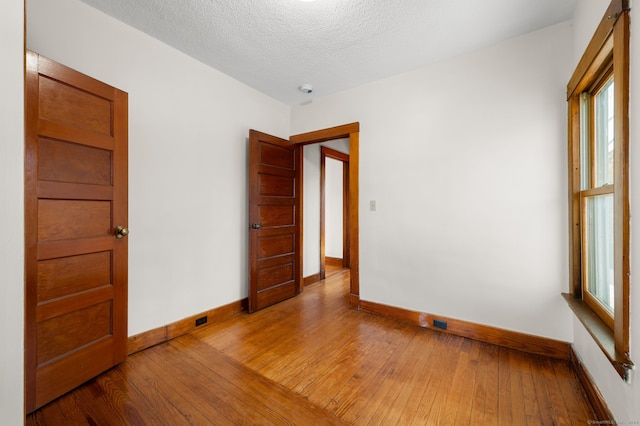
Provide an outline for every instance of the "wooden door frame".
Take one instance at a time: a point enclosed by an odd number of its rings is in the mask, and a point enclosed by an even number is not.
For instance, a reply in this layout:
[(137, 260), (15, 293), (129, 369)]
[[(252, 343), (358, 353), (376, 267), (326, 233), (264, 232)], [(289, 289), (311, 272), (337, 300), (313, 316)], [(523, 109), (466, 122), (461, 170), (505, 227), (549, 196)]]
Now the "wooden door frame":
[[(291, 136), (290, 141), (301, 148), (305, 145), (314, 144), (332, 140), (349, 138), (350, 148), (350, 163), (349, 172), (348, 217), (350, 233), (349, 237), (350, 277), (350, 302), (352, 309), (360, 310), (359, 283), (359, 135), (360, 127), (358, 122)], [(301, 226), (302, 235), (303, 209), (299, 208), (297, 214), (297, 218)], [(300, 154), (297, 161), (302, 174), (304, 158)], [(300, 259), (300, 265), (302, 266), (303, 247), (302, 246), (299, 253)], [(303, 282), (301, 266), (300, 272), (301, 286)], [(299, 184), (303, 187), (304, 183), (302, 176)], [(303, 195), (299, 203), (303, 204)]]
[(348, 218), (349, 206), (349, 155), (325, 146), (321, 146), (320, 177), (320, 279), (326, 279), (326, 159), (330, 158), (342, 163), (343, 167), (342, 186), (343, 186), (342, 217), (342, 267), (349, 267), (350, 263), (349, 246), (350, 248), (349, 233), (349, 216)]

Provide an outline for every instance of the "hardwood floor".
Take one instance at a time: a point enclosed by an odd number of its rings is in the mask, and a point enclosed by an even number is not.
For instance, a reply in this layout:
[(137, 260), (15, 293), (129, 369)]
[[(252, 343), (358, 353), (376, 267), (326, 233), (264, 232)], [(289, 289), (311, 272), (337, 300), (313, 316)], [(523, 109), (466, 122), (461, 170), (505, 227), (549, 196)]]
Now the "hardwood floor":
[(585, 424), (595, 418), (569, 362), (559, 361), (420, 328), (385, 318), (349, 310), (347, 269), (332, 272), (325, 281), (307, 287), (302, 295), (253, 314), (240, 313), (225, 321), (200, 328), (194, 332), (132, 355), (122, 364), (27, 417), (27, 425), (197, 425), (280, 424), (313, 425), (327, 424), (420, 425), (460, 424), (549, 425)]

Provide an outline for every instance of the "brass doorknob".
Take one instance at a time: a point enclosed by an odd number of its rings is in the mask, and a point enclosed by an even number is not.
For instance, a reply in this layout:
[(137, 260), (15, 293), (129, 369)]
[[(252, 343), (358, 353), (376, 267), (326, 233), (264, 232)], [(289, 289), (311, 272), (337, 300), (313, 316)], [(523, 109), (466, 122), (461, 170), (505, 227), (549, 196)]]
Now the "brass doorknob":
[(116, 229), (116, 238), (120, 239), (128, 235), (129, 234), (129, 230), (128, 229), (123, 227), (124, 226), (117, 226)]

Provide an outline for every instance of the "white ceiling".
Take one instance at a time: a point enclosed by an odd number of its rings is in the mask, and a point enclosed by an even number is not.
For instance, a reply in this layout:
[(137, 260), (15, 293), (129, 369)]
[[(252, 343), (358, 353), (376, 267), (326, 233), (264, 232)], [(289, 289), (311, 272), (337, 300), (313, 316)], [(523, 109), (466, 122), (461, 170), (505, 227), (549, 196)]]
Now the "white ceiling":
[[(576, 0), (317, 0), (313, 1), (289, 0), (81, 0), (86, 3), (287, 104), (292, 105), (407, 71), (569, 19)], [(302, 94), (297, 88), (306, 82), (314, 86), (313, 94)]]

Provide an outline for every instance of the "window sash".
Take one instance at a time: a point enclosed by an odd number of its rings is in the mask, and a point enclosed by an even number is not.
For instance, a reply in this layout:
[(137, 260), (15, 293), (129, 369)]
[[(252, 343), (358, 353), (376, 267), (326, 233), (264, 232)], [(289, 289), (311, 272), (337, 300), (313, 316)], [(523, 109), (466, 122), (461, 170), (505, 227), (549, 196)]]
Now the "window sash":
[(591, 122), (594, 127), (592, 142), (593, 146), (593, 164), (594, 186), (597, 187), (614, 183), (614, 131), (614, 89), (615, 89), (613, 77), (609, 77), (604, 84), (593, 96), (593, 118)]
[(583, 216), (582, 225), (582, 275), (584, 300), (603, 320), (612, 329), (614, 325), (614, 265), (614, 203), (613, 188), (608, 186), (608, 191), (590, 196), (585, 192), (582, 196), (582, 210)]

